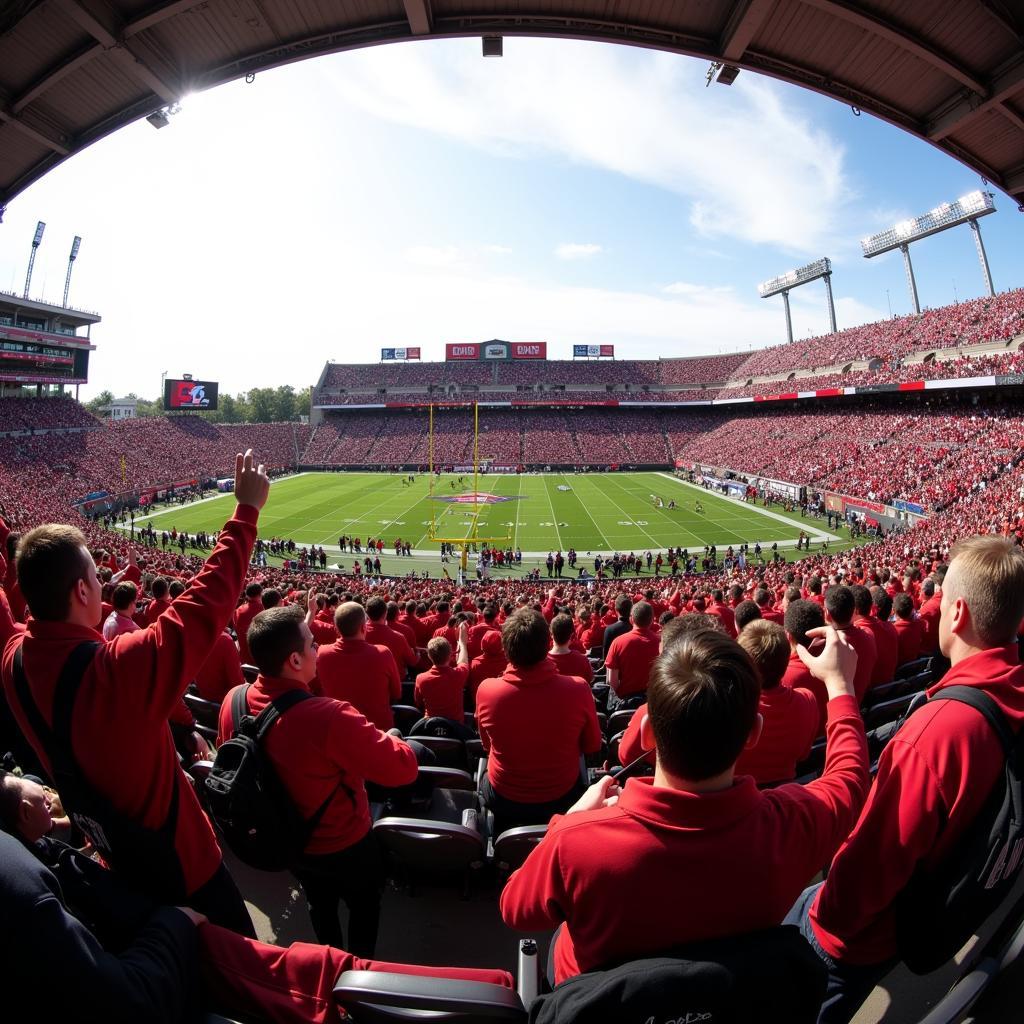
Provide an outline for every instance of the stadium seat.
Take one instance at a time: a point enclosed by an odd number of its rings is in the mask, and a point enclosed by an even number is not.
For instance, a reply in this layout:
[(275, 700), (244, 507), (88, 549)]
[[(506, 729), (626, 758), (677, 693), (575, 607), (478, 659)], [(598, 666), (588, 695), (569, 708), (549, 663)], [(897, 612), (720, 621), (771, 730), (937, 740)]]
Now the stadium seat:
[(468, 768), (468, 762), (465, 741), (453, 737), (416, 734), (409, 737), (432, 751), (439, 765), (465, 770)]
[(218, 727), (221, 704), (205, 700), (194, 693), (186, 692), (184, 696), (184, 702), (191, 712), (198, 726), (202, 726), (213, 731), (215, 740)]
[(605, 735), (615, 735), (625, 731), (636, 712), (636, 708), (620, 708), (611, 714), (608, 718), (604, 731)]
[(880, 726), (900, 720), (923, 691), (916, 690), (874, 705), (863, 712), (865, 730), (870, 731)]
[(530, 1007), (536, 999), (539, 986), (538, 950), (534, 940), (522, 939), (519, 944), (516, 992), (495, 984), (381, 972), (347, 971), (338, 977), (334, 990), (335, 1002), (341, 1012), (358, 1024), (391, 1024), (395, 1022), (428, 1020), (437, 1024), (487, 1024), (497, 1021), (525, 1024)]
[(255, 665), (247, 664), (243, 664), (242, 667), (243, 676), (246, 682), (251, 684), (255, 682), (259, 674), (259, 670)]
[(392, 704), (391, 708), (395, 725), (404, 737), (408, 736), (411, 729), (423, 716), (421, 710), (409, 704)]
[(896, 680), (901, 680), (913, 676), (931, 669), (933, 660), (932, 656), (924, 656), (913, 661), (907, 662), (897, 667), (894, 678)]
[(503, 832), (493, 841), (493, 860), (500, 877), (506, 877), (520, 867), (535, 847), (545, 837), (548, 825), (541, 825), (516, 827)]
[(454, 768), (442, 766), (432, 766), (420, 765), (418, 771), (418, 779), (430, 782), (434, 789), (462, 790), (471, 792), (475, 792), (475, 780), (469, 772)]

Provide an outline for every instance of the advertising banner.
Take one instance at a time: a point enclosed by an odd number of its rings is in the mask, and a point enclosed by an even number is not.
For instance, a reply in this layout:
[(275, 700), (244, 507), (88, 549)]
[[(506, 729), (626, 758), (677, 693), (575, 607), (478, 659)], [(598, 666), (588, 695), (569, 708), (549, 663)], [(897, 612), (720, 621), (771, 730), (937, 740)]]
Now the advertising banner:
[(511, 350), (511, 357), (514, 359), (546, 359), (547, 355), (546, 348), (548, 343), (544, 342), (515, 342), (510, 344)]
[(476, 360), (480, 358), (481, 345), (474, 343), (472, 344), (446, 344), (446, 360)]

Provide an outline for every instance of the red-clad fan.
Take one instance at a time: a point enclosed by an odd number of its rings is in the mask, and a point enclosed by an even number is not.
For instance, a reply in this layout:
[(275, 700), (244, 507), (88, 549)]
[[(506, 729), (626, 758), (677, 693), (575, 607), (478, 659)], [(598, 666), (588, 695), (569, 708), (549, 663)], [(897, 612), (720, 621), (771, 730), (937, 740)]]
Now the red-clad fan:
[(552, 814), (565, 810), (584, 790), (580, 775), (580, 755), (598, 751), (602, 740), (591, 690), (574, 678), (559, 674), (549, 657), (549, 626), (541, 614), (525, 607), (510, 615), (502, 630), (502, 642), (509, 664), (502, 676), (484, 681), (477, 692), (477, 723), (485, 752), (489, 753), (487, 775), (483, 783), (484, 798), (494, 813), (498, 831), (518, 825), (544, 823)]
[(803, 689), (793, 689), (780, 684), (789, 662), (791, 648), (784, 628), (776, 623), (759, 620), (749, 623), (740, 633), (738, 641), (758, 669), (761, 682), (759, 709), (762, 725), (760, 733), (755, 742), (744, 749), (736, 763), (736, 774), (751, 774), (759, 785), (793, 780), (796, 776), (796, 765), (809, 754), (813, 741), (818, 734), (819, 718), (817, 703), (813, 694)]
[(405, 678), (408, 669), (416, 667), (419, 662), (419, 654), (403, 635), (390, 627), (387, 622), (387, 602), (378, 595), (367, 600), (365, 608), (367, 617), (366, 632), (366, 641), (372, 644), (385, 647), (392, 653), (400, 678)]
[(348, 702), (379, 729), (386, 730), (394, 726), (391, 703), (402, 698), (401, 682), (394, 658), (387, 647), (372, 644), (367, 641), (367, 619), (364, 607), (356, 602), (345, 602), (338, 607), (335, 616), (335, 624), (339, 637), (331, 646), (320, 648), (317, 657), (317, 687), (323, 695)]
[(974, 687), (996, 703), (1011, 731), (1018, 734), (1024, 725), (1024, 669), (1019, 662), (1016, 633), (1024, 613), (1024, 555), (1018, 545), (997, 536), (978, 536), (956, 545), (943, 583), (938, 633), (941, 652), (953, 667), (928, 691), (929, 701), (913, 713), (882, 752), (872, 788), (856, 826), (832, 862), (826, 882), (806, 890), (787, 920), (799, 925), (829, 969), (829, 989), (820, 1020), (848, 1021), (875, 985), (899, 960), (895, 902), (918, 872), (933, 877), (970, 829), (1005, 768), (1005, 757), (999, 737), (980, 710), (959, 701), (934, 699), (950, 686)]
[[(65, 804), (111, 867), (162, 902), (186, 903), (229, 927), (252, 934), (252, 925), (240, 895), (225, 867), (212, 829), (179, 763), (167, 722), (230, 618), (250, 558), (259, 513), (269, 494), (269, 480), (250, 452), (237, 455), (234, 492), (238, 505), (205, 565), (192, 584), (152, 626), (104, 643), (94, 628), (102, 597), (94, 563), (80, 531), (66, 526), (39, 526), (20, 540), (16, 571), (33, 616), (25, 633), (10, 640), (3, 654), (3, 683), (12, 712), (51, 775), (54, 756), (73, 758), (81, 789), (65, 794)], [(73, 679), (80, 677), (67, 736), (55, 732), (55, 700), (58, 678)]]
[(472, 660), (470, 668), (469, 689), (471, 700), (471, 706), (475, 708), (476, 702), (476, 694), (481, 683), (487, 679), (497, 677), (503, 674), (508, 663), (502, 644), (501, 632), (491, 632), (484, 635), (482, 642), (482, 651), (480, 655)]
[(854, 598), (855, 615), (852, 621), (855, 627), (871, 635), (875, 642), (876, 655), (870, 681), (871, 687), (893, 681), (898, 658), (898, 639), (894, 630), (888, 622), (872, 615), (874, 604), (871, 593), (866, 586), (858, 584), (850, 588)]
[(791, 648), (790, 661), (780, 684), (793, 689), (805, 689), (814, 695), (819, 711), (817, 736), (824, 732), (827, 712), (828, 694), (824, 684), (809, 671), (799, 656), (798, 647), (812, 648), (813, 631), (825, 626), (825, 616), (821, 606), (810, 600), (798, 599), (790, 602), (787, 606), (784, 625)]
[(607, 679), (614, 696), (610, 700), (609, 706), (627, 697), (645, 692), (650, 668), (659, 652), (660, 640), (652, 628), (653, 620), (653, 610), (647, 602), (639, 602), (631, 606), (630, 617), (632, 629), (614, 639), (606, 655)]
[(899, 637), (890, 619), (892, 612), (892, 599), (882, 587), (876, 586), (871, 589), (872, 602), (874, 614), (871, 619), (876, 642), (876, 648), (879, 661), (884, 664), (881, 674), (885, 677), (882, 682), (893, 681), (899, 662)]
[(217, 703), (221, 702), (228, 691), (244, 682), (241, 660), (235, 643), (226, 631), (222, 631), (216, 639), (210, 654), (197, 672), (195, 678), (196, 691), (201, 698)]
[(922, 653), (923, 627), (920, 621), (916, 618), (912, 600), (907, 593), (898, 593), (893, 600), (894, 621), (893, 625), (898, 637), (898, 664), (902, 665), (919, 659)]
[[(643, 958), (684, 943), (741, 934), (779, 924), (800, 888), (829, 860), (852, 826), (868, 786), (867, 746), (852, 686), (854, 652), (836, 630), (828, 629), (825, 651), (817, 660), (806, 656), (830, 688), (827, 765), (821, 778), (806, 786), (790, 785), (760, 792), (750, 776), (735, 778), (735, 760), (757, 729), (759, 680), (749, 656), (728, 636), (704, 630), (684, 637), (660, 657), (651, 674), (649, 715), (643, 727), (645, 746), (656, 749), (655, 777), (631, 779), (621, 791), (609, 776), (598, 782), (565, 816), (552, 819), (545, 837), (504, 887), (500, 906), (505, 923), (520, 931), (546, 930), (563, 923), (553, 948), (556, 982), (606, 964)], [(751, 852), (756, 851), (758, 870), (750, 871)]]
[[(344, 940), (338, 917), (338, 903), (343, 900), (349, 908), (349, 946), (357, 955), (372, 956), (375, 948), (384, 878), (380, 853), (374, 841), (364, 779), (392, 788), (413, 783), (418, 771), (416, 753), (400, 739), (381, 731), (346, 701), (310, 695), (281, 714), (264, 741), (264, 748), (279, 778), (303, 819), (319, 817), (303, 852), (291, 869), (303, 887), (317, 940), (343, 948)], [(247, 640), (261, 675), (243, 691), (247, 711), (256, 717), (275, 699), (295, 690), (309, 692), (309, 685), (317, 675), (319, 663), (315, 642), (299, 607), (283, 606), (262, 612), (252, 620)], [(221, 707), (218, 736), (222, 743), (235, 734), (233, 699), (236, 691), (230, 691)]]
[(232, 622), (238, 641), (240, 656), (244, 664), (252, 663), (246, 640), (247, 631), (252, 620), (264, 607), (261, 597), (263, 586), (257, 582), (251, 582), (245, 588), (245, 600), (234, 612)]
[(553, 618), (550, 626), (553, 644), (549, 657), (554, 661), (560, 674), (580, 678), (589, 686), (594, 676), (593, 667), (585, 653), (570, 648), (574, 633), (573, 621), (569, 615), (561, 613)]
[(779, 609), (773, 606), (771, 594), (767, 589), (760, 587), (754, 591), (753, 599), (761, 613), (761, 617), (767, 621), (775, 622), (780, 625), (784, 625), (784, 609)]
[(922, 627), (922, 654), (927, 655), (935, 654), (939, 648), (938, 624), (940, 617), (941, 591), (933, 578), (929, 577), (921, 583), (921, 593), (923, 601), (918, 611), (918, 618)]
[(151, 587), (152, 599), (146, 607), (144, 614), (144, 625), (149, 625), (170, 606), (169, 593), (169, 581), (163, 577), (157, 577), (152, 582)]
[(468, 630), (464, 621), (459, 628), (457, 663), (451, 664), (452, 651), (447, 639), (436, 637), (430, 640), (427, 646), (427, 654), (432, 666), (427, 672), (416, 675), (414, 701), (427, 718), (436, 717), (445, 718), (461, 726), (463, 722), (464, 695), (470, 672), (468, 649)]
[(715, 616), (721, 620), (729, 636), (735, 638), (737, 634), (734, 611), (724, 600), (724, 594), (722, 590), (714, 589), (711, 595), (712, 599), (706, 610), (706, 614)]
[(605, 627), (600, 615), (599, 607), (591, 609), (583, 609), (579, 614), (579, 620), (577, 628), (577, 635), (584, 652), (588, 654), (597, 649), (600, 655), (603, 642)]
[(469, 642), (469, 654), (471, 660), (480, 655), (482, 648), (482, 642), (485, 635), (490, 632), (500, 633), (500, 628), (497, 624), (498, 608), (495, 604), (489, 602), (482, 608), (482, 619), (470, 627), (468, 632)]
[(852, 623), (855, 610), (854, 596), (851, 589), (844, 585), (829, 586), (825, 601), (826, 620), (844, 634), (858, 654), (854, 684), (858, 702), (863, 703), (864, 697), (871, 685), (877, 656), (875, 641), (871, 632), (859, 628)]

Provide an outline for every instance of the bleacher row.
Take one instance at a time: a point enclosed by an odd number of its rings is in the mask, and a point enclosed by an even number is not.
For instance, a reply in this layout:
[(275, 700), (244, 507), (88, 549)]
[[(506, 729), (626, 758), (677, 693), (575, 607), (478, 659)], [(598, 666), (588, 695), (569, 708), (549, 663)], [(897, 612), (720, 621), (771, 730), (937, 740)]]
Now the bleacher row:
[[(618, 400), (683, 401), (709, 397), (707, 387), (732, 385), (710, 396), (729, 398), (806, 390), (1021, 372), (1020, 353), (1000, 351), (970, 354), (971, 347), (1006, 345), (1024, 332), (1024, 290), (1018, 289), (949, 306), (745, 353), (652, 360), (581, 361), (563, 360), (496, 362), (491, 365), (453, 361), (442, 363), (328, 364), (314, 400), (320, 405), (373, 404), (384, 394), (388, 400), (423, 401), (414, 392), (429, 392), (433, 401), (470, 397), (481, 401), (504, 402), (527, 398), (538, 401), (567, 399), (570, 392), (518, 393), (516, 387), (613, 387)], [(954, 349), (962, 350), (949, 359), (903, 364), (908, 357)], [(579, 396), (599, 401), (602, 391), (580, 392)], [(843, 372), (810, 373), (827, 368), (843, 368)], [(460, 395), (458, 388), (488, 389)], [(853, 363), (864, 364), (862, 370), (849, 370)], [(621, 391), (627, 384), (634, 392)]]

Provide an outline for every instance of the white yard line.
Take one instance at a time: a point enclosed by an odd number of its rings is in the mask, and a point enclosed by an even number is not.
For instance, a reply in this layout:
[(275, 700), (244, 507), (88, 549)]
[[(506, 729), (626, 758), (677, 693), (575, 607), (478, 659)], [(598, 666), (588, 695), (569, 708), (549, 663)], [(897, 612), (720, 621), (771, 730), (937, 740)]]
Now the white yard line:
[[(607, 545), (609, 544), (608, 538), (606, 537), (587, 507), (586, 503), (580, 499), (573, 488), (574, 496), (592, 522), (603, 542)], [(566, 480), (564, 475), (559, 478), (566, 482)]]
[[(838, 535), (824, 531), (814, 526), (807, 520), (795, 520), (783, 515), (740, 500), (741, 499), (711, 491), (713, 496), (733, 503), (748, 510), (752, 510), (764, 516), (803, 530), (815, 541), (827, 540), (832, 541), (839, 541), (843, 539)], [(705, 488), (680, 479), (667, 473), (659, 472), (657, 475), (703, 494), (710, 493)], [(780, 541), (780, 548), (784, 544)]]

